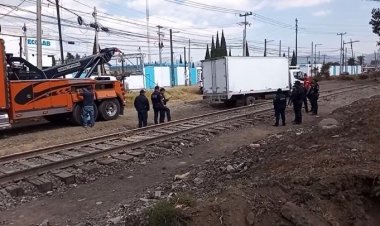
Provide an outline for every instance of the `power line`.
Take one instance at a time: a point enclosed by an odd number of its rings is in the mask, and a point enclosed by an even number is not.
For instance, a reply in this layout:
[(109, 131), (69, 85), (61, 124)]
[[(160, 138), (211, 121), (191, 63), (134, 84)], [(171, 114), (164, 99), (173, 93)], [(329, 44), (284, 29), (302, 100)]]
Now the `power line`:
[(22, 0), (20, 3), (8, 12), (0, 17), (0, 19), (8, 15), (14, 11), (19, 9), (18, 8), (27, 0)]

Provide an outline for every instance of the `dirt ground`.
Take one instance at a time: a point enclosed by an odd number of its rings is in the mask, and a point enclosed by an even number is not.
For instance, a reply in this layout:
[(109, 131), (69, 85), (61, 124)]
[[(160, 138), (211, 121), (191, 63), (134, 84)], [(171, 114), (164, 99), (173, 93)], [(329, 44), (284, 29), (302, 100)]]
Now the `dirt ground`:
[[(131, 129), (137, 127), (137, 116), (135, 110), (131, 108), (129, 103), (125, 111), (125, 115), (119, 117), (117, 120), (104, 122), (97, 122), (94, 128), (90, 130), (86, 130), (80, 127), (67, 125), (58, 125), (47, 122), (42, 119), (36, 119), (32, 122), (21, 122), (16, 128), (4, 131), (0, 131), (0, 156), (3, 155), (35, 149), (83, 139), (93, 137), (100, 136), (109, 133)], [(213, 111), (220, 110), (225, 106), (211, 106), (201, 101), (202, 97), (197, 91), (197, 87), (186, 88), (186, 86), (174, 89), (168, 89), (168, 96), (172, 97), (172, 101), (167, 105), (171, 108), (173, 120), (179, 119), (207, 113)], [(322, 81), (320, 84), (322, 90), (330, 90), (355, 85), (370, 83), (363, 81)], [(149, 115), (148, 123), (152, 124), (153, 116), (153, 112), (150, 110)], [(133, 102), (132, 98), (128, 98), (128, 103)], [(137, 95), (134, 93), (129, 95), (132, 97)]]
[[(192, 225), (358, 225), (375, 226), (380, 224), (380, 143), (379, 139), (380, 133), (380, 96), (373, 98), (362, 100), (337, 110), (329, 117), (338, 120), (339, 126), (330, 130), (317, 127), (308, 127), (301, 130), (288, 132), (271, 137), (259, 148), (245, 147), (241, 149), (229, 160), (229, 164), (244, 163), (251, 166), (244, 172), (235, 172), (231, 174), (220, 172), (219, 168), (224, 166), (222, 161), (204, 167), (208, 180), (202, 185), (212, 189), (206, 189), (208, 193), (217, 190), (218, 194), (202, 202), (192, 210)], [(225, 179), (229, 175), (233, 175), (231, 180)]]
[[(29, 225), (38, 224), (47, 219), (54, 225), (75, 225), (88, 222), (88, 225), (106, 225), (109, 219), (142, 208), (146, 201), (139, 201), (150, 191), (161, 190), (167, 195), (171, 192), (190, 192), (198, 202), (196, 206), (186, 210), (192, 219), (192, 225), (352, 225), (376, 225), (380, 220), (376, 214), (380, 209), (379, 200), (371, 196), (380, 171), (378, 146), (379, 126), (380, 121), (378, 117), (380, 98), (364, 100), (342, 109), (336, 110), (361, 99), (379, 94), (379, 88), (368, 88), (329, 98), (320, 101), (320, 117), (304, 115), (304, 126), (271, 127), (272, 121), (261, 121), (252, 127), (222, 134), (206, 142), (191, 148), (184, 149), (181, 155), (165, 156), (147, 164), (137, 166), (100, 179), (88, 184), (79, 185), (64, 192), (37, 198), (31, 202), (23, 204), (0, 213), (0, 225)], [(29, 133), (22, 133), (18, 136), (9, 136), (4, 139), (23, 139), (35, 140), (39, 136), (46, 146), (46, 140), (62, 139), (65, 134), (74, 137), (80, 128), (63, 127)], [(173, 113), (186, 118), (195, 112), (204, 112), (216, 110), (203, 104), (185, 105), (173, 106)], [(336, 118), (339, 122), (339, 127), (331, 130), (321, 130), (316, 125), (324, 118)], [(324, 90), (352, 85), (358, 83), (333, 81), (320, 83)], [(190, 172), (189, 178), (174, 186), (173, 181), (174, 175)], [(116, 127), (121, 124), (134, 121), (127, 117), (111, 123)], [(244, 170), (227, 173), (225, 169), (229, 164), (236, 170), (241, 163)], [(196, 177), (202, 177), (203, 182), (199, 184), (193, 182)], [(301, 219), (314, 219), (310, 222), (295, 222)], [(104, 128), (103, 133), (112, 128), (108, 123)], [(260, 144), (260, 148), (252, 148), (249, 144)], [(289, 122), (292, 117), (290, 111), (287, 116)], [(120, 207), (128, 210), (121, 214)]]

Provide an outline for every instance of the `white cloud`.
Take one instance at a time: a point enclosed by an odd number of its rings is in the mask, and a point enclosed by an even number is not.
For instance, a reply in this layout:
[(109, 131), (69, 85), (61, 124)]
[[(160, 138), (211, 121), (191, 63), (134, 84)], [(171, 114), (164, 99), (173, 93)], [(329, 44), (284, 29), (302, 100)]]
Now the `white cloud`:
[(313, 13), (313, 16), (320, 17), (326, 16), (332, 13), (331, 12), (330, 10), (319, 10), (321, 11), (317, 11)]
[(268, 0), (272, 3), (271, 4), (269, 4), (277, 9), (300, 8), (303, 7), (311, 7), (323, 4), (329, 3), (333, 0)]

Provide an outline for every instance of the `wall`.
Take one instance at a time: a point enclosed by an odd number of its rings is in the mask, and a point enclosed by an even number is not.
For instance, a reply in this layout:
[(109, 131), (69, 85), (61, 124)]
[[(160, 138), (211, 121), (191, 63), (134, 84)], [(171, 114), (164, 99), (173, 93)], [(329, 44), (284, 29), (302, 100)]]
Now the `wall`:
[[(346, 66), (342, 68), (343, 70), (341, 71), (346, 72), (347, 72), (351, 75), (357, 75), (362, 74), (362, 67), (360, 65), (357, 65), (353, 66)], [(340, 73), (340, 66), (331, 66), (330, 69), (330, 76), (338, 76)]]
[(131, 75), (130, 77), (126, 77), (125, 79), (126, 87), (124, 88), (131, 90), (131, 89), (134, 90), (141, 89), (145, 88), (145, 80), (143, 75)]
[(156, 85), (163, 87), (171, 86), (170, 79), (170, 68), (168, 67), (154, 67), (154, 80)]

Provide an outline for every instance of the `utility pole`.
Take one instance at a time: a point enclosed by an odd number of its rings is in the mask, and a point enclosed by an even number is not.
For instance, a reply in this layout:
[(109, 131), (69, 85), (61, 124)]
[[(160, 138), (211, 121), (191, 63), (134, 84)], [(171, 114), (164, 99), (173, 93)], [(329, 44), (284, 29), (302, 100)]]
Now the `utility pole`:
[(353, 43), (355, 43), (360, 42), (358, 40), (354, 41), (353, 42), (351, 38), (350, 42), (343, 42), (343, 48), (346, 44), (350, 44), (351, 46), (352, 59), (353, 58), (354, 58)]
[(146, 0), (146, 20), (147, 32), (147, 36), (148, 52), (148, 63), (152, 62), (151, 61), (151, 56), (150, 41), (150, 37), (149, 20), (149, 4), (148, 0)]
[(161, 66), (162, 62), (162, 51), (163, 45), (161, 39), (161, 35), (163, 35), (161, 32), (161, 28), (163, 28), (162, 26), (158, 25), (157, 28), (158, 28), (159, 44), (158, 43), (159, 49), (159, 63)]
[(265, 39), (264, 46), (264, 57), (268, 56), (267, 55), (267, 39)]
[(273, 42), (275, 40), (269, 40), (265, 39), (264, 53), (264, 57), (268, 56), (267, 55), (267, 45), (269, 42)]
[(36, 21), (37, 19), (37, 44), (36, 42), (37, 48), (37, 67), (40, 69), (42, 69), (42, 29), (41, 12), (42, 8), (41, 3), (42, 0), (37, 0), (37, 16)]
[(318, 51), (318, 64), (320, 64), (320, 58), (321, 54), (320, 56), (320, 51)]
[(184, 70), (185, 82), (185, 86), (189, 85), (188, 84), (187, 75), (187, 64), (186, 60), (187, 62), (186, 55), (186, 47), (184, 47)]
[(187, 84), (192, 85), (191, 82), (190, 76), (191, 68), (191, 63), (192, 65), (191, 58), (191, 53), (190, 55), (191, 47), (191, 40), (189, 39), (188, 55), (188, 65), (189, 71), (188, 69), (189, 73), (188, 79), (189, 83)]
[(288, 60), (290, 57), (290, 47), (288, 47), (288, 55), (287, 53), (288, 56)]
[[(99, 51), (99, 43), (98, 32), (99, 28), (97, 22), (97, 10), (95, 6), (94, 9), (93, 16), (95, 20), (95, 39), (96, 55)], [(98, 76), (101, 76), (101, 66), (99, 65), (97, 66)]]
[(326, 58), (326, 55), (323, 55), (323, 65), (327, 64), (325, 63), (326, 61), (325, 62)]
[(243, 41), (243, 56), (246, 56), (246, 27), (248, 23), (247, 22), (247, 16), (251, 16), (252, 14), (252, 12), (247, 12), (244, 14), (240, 14), (240, 17), (244, 17), (245, 18), (244, 23)]
[(22, 28), (24, 36), (24, 53), (26, 61), (28, 61), (28, 53), (27, 38), (27, 29), (25, 24), (24, 22), (24, 26)]
[(279, 44), (279, 57), (281, 57), (282, 52), (281, 48), (281, 44), (282, 44), (280, 39)]
[(56, 0), (56, 4), (57, 16), (58, 24), (59, 40), (60, 50), (61, 64), (64, 64), (64, 59), (63, 46), (62, 37), (61, 26), (60, 11), (59, 0)]
[(171, 85), (173, 88), (175, 84), (174, 73), (174, 64), (173, 53), (174, 55), (173, 50), (172, 34), (172, 29), (170, 29), (170, 46), (171, 62), (170, 73), (171, 81)]
[(314, 64), (318, 63), (317, 62), (317, 46), (323, 45), (321, 44), (314, 44), (314, 55), (315, 53), (314, 60)]
[(310, 74), (312, 77), (313, 72), (313, 68), (314, 54), (314, 48), (313, 50), (314, 46), (314, 42), (312, 42), (311, 49), (311, 66), (310, 64), (311, 68)]
[(21, 59), (23, 50), (22, 45), (22, 36), (20, 36), (19, 39), (19, 56)]
[(340, 56), (340, 74), (342, 74), (342, 63), (343, 63), (342, 61), (344, 52), (343, 41), (343, 36), (347, 34), (346, 32), (342, 33), (338, 33), (337, 35), (341, 36), (341, 41)]
[(297, 17), (295, 21), (296, 23), (296, 40), (295, 51), (296, 65), (298, 64), (298, 21)]

